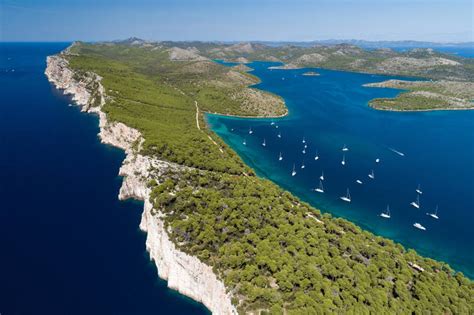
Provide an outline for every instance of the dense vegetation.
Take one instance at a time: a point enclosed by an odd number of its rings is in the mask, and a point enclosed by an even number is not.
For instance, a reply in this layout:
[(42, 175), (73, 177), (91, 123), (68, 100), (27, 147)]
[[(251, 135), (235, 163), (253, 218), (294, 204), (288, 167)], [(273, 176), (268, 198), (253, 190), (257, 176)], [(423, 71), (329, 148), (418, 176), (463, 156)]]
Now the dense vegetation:
[[(384, 238), (375, 236), (342, 219), (335, 219), (312, 208), (268, 181), (254, 177), (236, 176), (221, 173), (192, 171), (184, 174), (170, 174), (163, 184), (155, 186), (151, 198), (156, 208), (165, 213), (165, 224), (171, 228), (171, 236), (181, 249), (194, 255), (215, 268), (233, 294), (240, 311), (263, 309), (280, 315), (285, 308), (288, 314), (321, 314), (327, 312), (362, 314), (380, 314), (388, 312), (400, 314), (415, 313), (444, 314), (448, 313), (463, 314), (473, 313), (474, 284), (459, 274), (455, 274), (447, 265), (424, 258)], [(411, 267), (411, 262), (425, 269), (422, 273)]]
[[(201, 130), (197, 129), (195, 99), (199, 99), (199, 106), (207, 111), (249, 115), (258, 109), (243, 105), (242, 99), (232, 96), (246, 94), (247, 85), (257, 81), (253, 77), (243, 72), (203, 60), (170, 60), (169, 48), (143, 47), (123, 44), (75, 45), (66, 57), (79, 76), (91, 70), (100, 75), (108, 97), (103, 109), (111, 120), (119, 121), (137, 129), (143, 134), (145, 141), (140, 153), (191, 167), (195, 169), (168, 174), (150, 182), (155, 212), (162, 212), (171, 237), (182, 250), (194, 255), (212, 267), (233, 294), (233, 302), (241, 311), (262, 310), (275, 314), (351, 313), (355, 314), (376, 313), (473, 313), (474, 284), (460, 273), (454, 273), (447, 265), (423, 258), (412, 251), (405, 251), (400, 245), (362, 230), (346, 220), (332, 218), (307, 205), (267, 180), (256, 177), (234, 152), (206, 128), (203, 117), (199, 115)], [(267, 106), (274, 105), (273, 112), (282, 109), (274, 96), (263, 94), (265, 100), (258, 104)], [(411, 263), (423, 267), (424, 271), (416, 270)]]

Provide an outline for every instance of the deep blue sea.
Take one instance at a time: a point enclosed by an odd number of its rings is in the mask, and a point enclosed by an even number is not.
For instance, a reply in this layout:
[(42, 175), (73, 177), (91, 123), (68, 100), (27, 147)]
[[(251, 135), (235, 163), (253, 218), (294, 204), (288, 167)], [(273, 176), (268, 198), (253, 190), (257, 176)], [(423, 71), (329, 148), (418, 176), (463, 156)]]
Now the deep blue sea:
[(166, 283), (157, 277), (157, 271), (145, 250), (145, 236), (139, 229), (142, 204), (138, 202), (118, 202), (117, 197), (121, 181), (117, 174), (124, 155), (121, 150), (100, 144), (98, 137), (98, 120), (95, 116), (81, 113), (77, 107), (69, 107), (70, 99), (49, 84), (44, 74), (46, 56), (56, 53), (65, 48), (68, 43), (52, 43), (18, 44), (0, 43), (0, 200), (0, 315), (30, 314), (209, 314), (205, 307), (167, 288)]
[[(366, 106), (372, 98), (396, 96), (400, 90), (362, 87), (364, 83), (386, 80), (395, 77), (315, 69), (321, 76), (302, 76), (309, 69), (291, 70), (268, 70), (271, 63), (256, 62), (250, 65), (262, 82), (255, 87), (283, 96), (289, 109), (289, 116), (279, 119), (246, 119), (207, 115), (208, 123), (259, 175), (268, 178), (323, 211), (345, 218), (372, 232), (392, 239), (429, 257), (448, 262), (453, 268), (474, 278), (474, 137), (474, 111), (444, 111), (409, 113), (377, 111)], [(323, 171), (325, 178), (323, 182), (325, 193), (321, 194), (311, 190), (319, 186), (319, 178)], [(409, 204), (416, 199), (418, 185), (421, 185), (420, 210)], [(384, 219), (379, 216), (386, 208), (388, 204), (391, 210), (391, 219)], [(351, 204), (340, 200), (349, 187), (352, 199)], [(438, 204), (438, 221), (426, 214), (434, 212)], [(424, 226), (426, 231), (413, 228), (416, 221)], [(290, 176), (294, 164), (297, 176)], [(367, 176), (373, 169), (375, 178), (371, 179)], [(350, 150), (342, 152), (344, 144)], [(277, 159), (281, 151), (284, 160)], [(340, 164), (345, 155), (346, 165)], [(303, 137), (307, 146), (305, 155)]]

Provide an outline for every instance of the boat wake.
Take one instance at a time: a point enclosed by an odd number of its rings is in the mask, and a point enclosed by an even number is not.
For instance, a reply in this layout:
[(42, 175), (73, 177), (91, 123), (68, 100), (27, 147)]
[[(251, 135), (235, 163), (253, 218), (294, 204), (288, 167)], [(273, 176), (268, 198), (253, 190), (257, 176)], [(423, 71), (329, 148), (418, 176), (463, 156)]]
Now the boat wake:
[(392, 148), (389, 148), (389, 150), (401, 156), (405, 156), (405, 154)]

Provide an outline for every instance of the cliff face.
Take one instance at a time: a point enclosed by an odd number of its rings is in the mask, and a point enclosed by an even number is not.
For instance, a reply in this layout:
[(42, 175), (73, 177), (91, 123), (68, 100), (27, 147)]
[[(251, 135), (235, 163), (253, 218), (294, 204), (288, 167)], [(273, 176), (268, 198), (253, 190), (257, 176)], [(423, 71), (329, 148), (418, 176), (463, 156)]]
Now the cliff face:
[(82, 107), (82, 111), (98, 113), (100, 120), (99, 124), (100, 128), (99, 136), (102, 142), (124, 149), (127, 155), (118, 174), (124, 177), (119, 194), (119, 199), (135, 198), (144, 201), (144, 209), (140, 226), (143, 231), (147, 232), (146, 247), (150, 255), (150, 259), (154, 260), (160, 277), (168, 281), (168, 286), (193, 299), (204, 304), (214, 314), (238, 314), (235, 308), (231, 303), (231, 295), (227, 293), (224, 284), (216, 277), (211, 268), (197, 259), (177, 249), (165, 230), (162, 218), (163, 214), (158, 211), (153, 215), (153, 207), (149, 200), (150, 190), (147, 186), (149, 180), (154, 179), (160, 182), (163, 178), (163, 173), (170, 169), (179, 169), (183, 166), (142, 155), (133, 149), (135, 145), (138, 149), (143, 141), (140, 132), (121, 123), (109, 122), (105, 113), (100, 110), (105, 103), (106, 99), (105, 91), (101, 83), (101, 77), (93, 73), (75, 73), (70, 67), (67, 61), (62, 54), (48, 57), (45, 73), (48, 78), (58, 89), (62, 89), (65, 94), (71, 94), (75, 102)]

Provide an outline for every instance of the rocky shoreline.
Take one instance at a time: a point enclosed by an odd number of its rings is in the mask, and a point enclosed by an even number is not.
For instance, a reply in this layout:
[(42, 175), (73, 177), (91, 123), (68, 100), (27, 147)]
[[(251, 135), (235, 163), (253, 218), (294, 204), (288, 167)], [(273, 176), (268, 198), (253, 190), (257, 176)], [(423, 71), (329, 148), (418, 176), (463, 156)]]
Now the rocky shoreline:
[(130, 198), (144, 201), (144, 207), (140, 228), (147, 233), (146, 248), (157, 267), (159, 277), (167, 281), (169, 287), (203, 304), (214, 314), (237, 314), (237, 310), (231, 303), (231, 294), (227, 293), (223, 282), (218, 279), (211, 267), (205, 264), (195, 257), (189, 255), (177, 249), (175, 245), (170, 239), (161, 219), (163, 214), (154, 208), (149, 200), (150, 190), (146, 184), (152, 179), (161, 182), (167, 170), (180, 170), (182, 166), (139, 154), (139, 148), (144, 140), (139, 131), (120, 123), (108, 121), (105, 113), (101, 110), (107, 99), (105, 90), (101, 83), (101, 77), (91, 72), (77, 74), (71, 69), (65, 56), (67, 50), (60, 54), (48, 57), (45, 73), (49, 81), (66, 94), (70, 94), (82, 111), (99, 115), (100, 138), (102, 143), (111, 145), (125, 150), (126, 156), (120, 169), (119, 174), (123, 179), (118, 198), (122, 200)]

